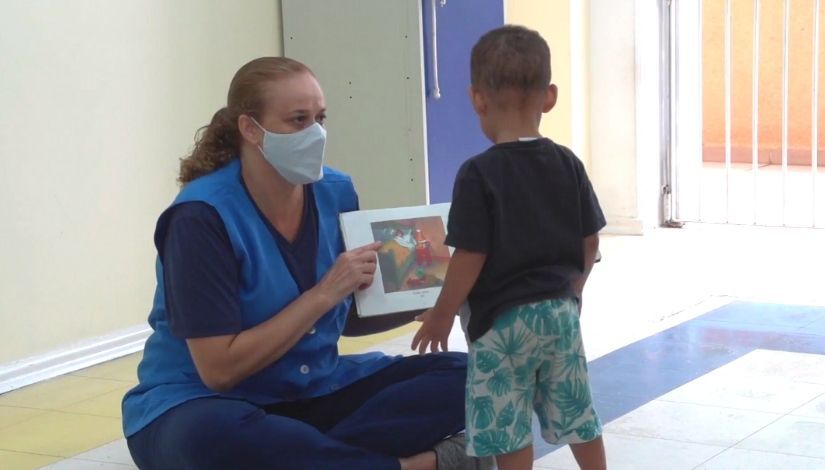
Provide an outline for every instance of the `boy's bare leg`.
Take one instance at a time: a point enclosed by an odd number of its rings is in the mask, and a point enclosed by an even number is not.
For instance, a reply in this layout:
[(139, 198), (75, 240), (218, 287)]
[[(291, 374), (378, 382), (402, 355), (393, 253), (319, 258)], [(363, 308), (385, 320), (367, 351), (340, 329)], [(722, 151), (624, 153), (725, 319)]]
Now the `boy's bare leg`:
[(606, 470), (606, 462), (605, 451), (602, 437), (601, 436), (593, 440), (585, 443), (574, 444), (570, 444), (571, 450), (579, 466), (583, 470)]
[(520, 450), (510, 453), (496, 456), (496, 461), (498, 470), (531, 470), (533, 466), (533, 446), (531, 445)]
[(432, 451), (429, 451), (409, 457), (400, 459), (401, 470), (436, 470), (436, 454)]

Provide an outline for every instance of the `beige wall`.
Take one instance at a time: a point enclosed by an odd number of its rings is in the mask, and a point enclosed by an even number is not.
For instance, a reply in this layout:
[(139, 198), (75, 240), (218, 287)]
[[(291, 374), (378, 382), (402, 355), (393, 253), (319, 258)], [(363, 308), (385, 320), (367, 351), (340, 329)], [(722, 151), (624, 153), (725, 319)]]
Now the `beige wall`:
[(539, 32), (548, 43), (551, 50), (552, 82), (557, 85), (559, 92), (557, 104), (553, 110), (544, 116), (540, 129), (542, 133), (557, 142), (573, 149), (580, 158), (589, 166), (589, 82), (588, 73), (589, 59), (588, 55), (589, 35), (589, 3), (576, 0), (508, 0), (506, 4), (505, 23), (523, 25)]
[(174, 195), (177, 160), (190, 147), (195, 129), (207, 122), (224, 101), (229, 80), (237, 68), (252, 57), (281, 53), (280, 2), (276, 0), (245, 0), (242, 8), (222, 0), (72, 0), (14, 0), (3, 4), (0, 21), (0, 234), (0, 365), (67, 346), (145, 322), (154, 286), (152, 233), (156, 217)]
[(539, 32), (547, 42), (551, 50), (552, 82), (556, 84), (559, 90), (558, 100), (554, 109), (543, 118), (541, 126), (541, 133), (563, 145), (570, 146), (572, 141), (571, 89), (570, 22), (570, 0), (508, 0), (506, 4), (505, 23), (523, 25)]
[(609, 223), (628, 231), (638, 231), (640, 224), (636, 135), (636, 111), (635, 14), (634, 1), (590, 0), (590, 68), (591, 72), (590, 103), (591, 166), (590, 175)]

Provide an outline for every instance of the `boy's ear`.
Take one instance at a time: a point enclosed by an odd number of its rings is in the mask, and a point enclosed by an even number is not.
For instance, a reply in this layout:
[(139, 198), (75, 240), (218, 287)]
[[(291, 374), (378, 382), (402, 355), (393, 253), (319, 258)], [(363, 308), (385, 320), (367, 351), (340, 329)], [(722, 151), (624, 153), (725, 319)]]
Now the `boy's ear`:
[(471, 85), (468, 88), (468, 94), (471, 101), (472, 106), (476, 113), (480, 115), (485, 114), (487, 109), (487, 103), (485, 98), (483, 94)]
[(544, 104), (542, 108), (542, 112), (546, 113), (553, 109), (557, 101), (558, 90), (556, 84), (550, 84), (548, 87), (546, 92)]

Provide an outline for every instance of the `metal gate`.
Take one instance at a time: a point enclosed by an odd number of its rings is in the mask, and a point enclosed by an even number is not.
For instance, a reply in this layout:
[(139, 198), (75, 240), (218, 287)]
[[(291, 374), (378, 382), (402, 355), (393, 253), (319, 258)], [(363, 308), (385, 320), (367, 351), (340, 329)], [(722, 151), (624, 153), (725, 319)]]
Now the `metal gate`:
[(662, 0), (663, 57), (662, 65), (665, 94), (663, 102), (664, 182), (663, 217), (666, 223), (689, 221), (773, 226), (824, 227), (825, 223), (825, 172), (823, 155), (825, 140), (820, 124), (825, 118), (820, 102), (822, 51), (820, 28), (824, 13), (818, 0)]

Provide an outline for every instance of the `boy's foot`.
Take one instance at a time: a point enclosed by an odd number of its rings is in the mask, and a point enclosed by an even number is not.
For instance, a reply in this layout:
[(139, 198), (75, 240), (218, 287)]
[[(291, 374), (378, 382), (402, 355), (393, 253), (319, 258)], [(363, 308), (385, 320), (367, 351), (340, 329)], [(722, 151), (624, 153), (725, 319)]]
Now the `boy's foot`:
[(491, 470), (495, 468), (494, 461), (492, 457), (477, 458), (468, 456), (466, 453), (465, 439), (463, 434), (458, 434), (440, 442), (434, 448), (437, 460), (437, 470)]

